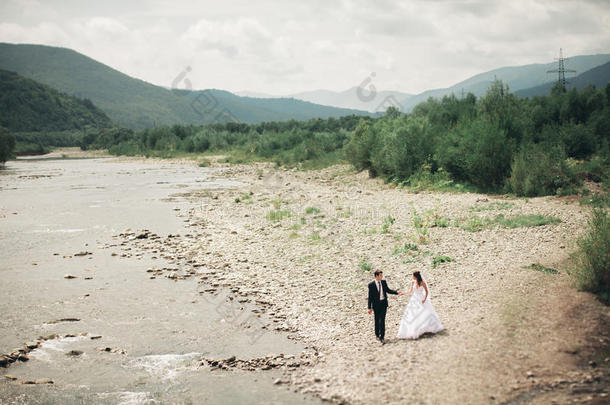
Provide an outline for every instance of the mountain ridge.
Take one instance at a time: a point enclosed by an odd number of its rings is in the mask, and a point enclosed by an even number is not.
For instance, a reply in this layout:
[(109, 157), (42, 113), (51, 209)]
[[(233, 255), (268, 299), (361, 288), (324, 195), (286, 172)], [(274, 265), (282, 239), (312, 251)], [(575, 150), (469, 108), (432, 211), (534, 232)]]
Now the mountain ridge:
[(264, 121), (280, 121), (294, 119), (324, 118), (355, 114), (360, 115), (371, 115), (364, 111), (316, 105), (298, 100), (294, 101), (281, 99), (271, 102), (261, 103), (253, 98), (240, 100), (239, 96), (229, 97), (223, 93), (216, 93), (212, 90), (203, 90), (193, 91), (164, 88), (127, 75), (87, 56), (67, 48), (30, 44), (16, 44), (0, 43), (0, 68), (12, 71), (68, 94), (89, 99), (100, 108), (116, 123), (135, 129), (148, 128), (160, 125), (185, 124), (207, 124), (224, 120), (231, 120), (252, 123)]
[(112, 126), (111, 121), (104, 112), (97, 107), (89, 99), (82, 99), (58, 91), (49, 86), (21, 76), (16, 73), (0, 69), (0, 126), (14, 132), (62, 131), (94, 127), (103, 128)]

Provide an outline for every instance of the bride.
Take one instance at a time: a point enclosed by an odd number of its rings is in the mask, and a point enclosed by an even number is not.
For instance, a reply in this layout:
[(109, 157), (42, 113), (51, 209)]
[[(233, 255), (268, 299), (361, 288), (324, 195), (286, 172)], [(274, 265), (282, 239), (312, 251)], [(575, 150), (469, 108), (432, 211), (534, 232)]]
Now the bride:
[(398, 331), (397, 338), (410, 339), (416, 339), (425, 333), (435, 333), (443, 330), (443, 326), (430, 301), (430, 296), (427, 284), (423, 279), (419, 271), (413, 272), (413, 281), (410, 289), (407, 294), (413, 293), (403, 314)]

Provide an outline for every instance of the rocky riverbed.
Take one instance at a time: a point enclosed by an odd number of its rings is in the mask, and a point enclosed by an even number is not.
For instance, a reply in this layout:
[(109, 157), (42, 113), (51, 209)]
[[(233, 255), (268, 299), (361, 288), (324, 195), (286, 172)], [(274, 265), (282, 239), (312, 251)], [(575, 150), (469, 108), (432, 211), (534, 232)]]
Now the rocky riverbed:
[[(128, 231), (116, 235), (116, 243), (105, 248), (120, 248), (123, 254), (167, 259), (171, 265), (147, 268), (150, 277), (175, 280), (197, 277), (200, 294), (227, 292), (221, 299), (241, 304), (254, 303), (253, 316), (267, 315), (261, 328), (289, 332), (289, 336), (315, 351), (300, 367), (286, 367), (282, 380), (303, 391), (337, 403), (369, 404), (381, 395), (388, 403), (510, 403), (559, 401), (604, 401), (608, 393), (608, 357), (590, 361), (608, 344), (608, 311), (588, 294), (575, 291), (566, 270), (575, 239), (583, 230), (588, 209), (571, 200), (552, 198), (518, 199), (471, 194), (410, 193), (339, 166), (317, 171), (281, 170), (265, 164), (226, 167), (223, 174), (244, 184), (236, 189), (206, 189), (175, 193), (168, 200), (193, 202), (197, 206), (174, 211), (187, 224), (188, 232), (180, 235), (162, 235), (153, 229)], [(433, 303), (447, 330), (412, 342), (393, 339), (408, 297), (391, 297), (387, 321), (387, 344), (382, 346), (374, 339), (372, 317), (366, 313), (366, 287), (375, 269), (382, 269), (391, 288), (407, 289), (412, 271), (420, 270), (429, 281)], [(497, 219), (545, 218), (548, 223), (514, 227)]]

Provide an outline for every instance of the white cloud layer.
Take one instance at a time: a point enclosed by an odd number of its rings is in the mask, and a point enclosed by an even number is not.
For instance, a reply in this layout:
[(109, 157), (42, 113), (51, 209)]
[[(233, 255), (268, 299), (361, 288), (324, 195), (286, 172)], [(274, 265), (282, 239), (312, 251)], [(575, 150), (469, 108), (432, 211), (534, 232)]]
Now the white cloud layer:
[(256, 1), (123, 1), (109, 0), (104, 2), (13, 0), (4, 0), (0, 5), (0, 42), (35, 43), (72, 48), (132, 76), (160, 85), (169, 86), (174, 78), (189, 65), (192, 69), (189, 78), (195, 88), (219, 88), (232, 91), (247, 90), (277, 94), (285, 94), (322, 88), (343, 90), (357, 85), (374, 71), (376, 88), (416, 93), (431, 88), (446, 87), (477, 73), (502, 66), (552, 61), (561, 46), (568, 55), (610, 53), (610, 2), (602, 0), (577, 1), (557, 0), (516, 0), (510, 1), (480, 0), (460, 1), (452, 0), (374, 1), (366, 0)]

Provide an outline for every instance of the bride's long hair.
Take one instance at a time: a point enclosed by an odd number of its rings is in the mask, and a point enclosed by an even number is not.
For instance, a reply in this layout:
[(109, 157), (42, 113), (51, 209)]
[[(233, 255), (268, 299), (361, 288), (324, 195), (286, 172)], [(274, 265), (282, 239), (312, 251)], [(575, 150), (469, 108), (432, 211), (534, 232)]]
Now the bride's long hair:
[(415, 271), (413, 274), (414, 278), (415, 277), (419, 287), (420, 286), (422, 285), (422, 277), (419, 271)]

